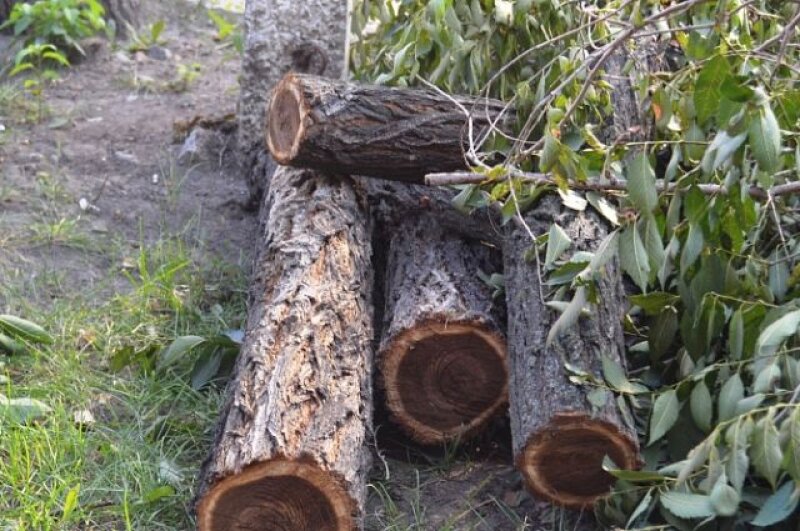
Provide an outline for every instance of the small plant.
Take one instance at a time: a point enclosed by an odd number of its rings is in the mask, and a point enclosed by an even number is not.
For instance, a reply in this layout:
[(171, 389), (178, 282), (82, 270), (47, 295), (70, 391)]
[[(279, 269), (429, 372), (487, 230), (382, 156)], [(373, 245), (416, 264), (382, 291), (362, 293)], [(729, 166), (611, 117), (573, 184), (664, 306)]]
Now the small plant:
[(232, 46), (240, 54), (242, 54), (244, 45), (243, 34), (239, 26), (229, 20), (221, 14), (213, 10), (208, 10), (208, 17), (216, 27), (217, 33), (213, 38), (216, 42), (224, 43), (227, 46)]
[(14, 76), (30, 71), (33, 75), (23, 82), (24, 90), (36, 103), (35, 121), (40, 121), (44, 114), (44, 90), (47, 82), (57, 81), (60, 77), (52, 65), (70, 66), (69, 60), (58, 49), (55, 45), (31, 43), (24, 48), (15, 56), (15, 65), (9, 75)]
[(105, 10), (98, 0), (39, 0), (33, 3), (18, 3), (14, 5), (7, 21), (0, 25), (0, 31), (12, 27), (16, 39), (23, 41), (26, 46), (34, 45), (51, 45), (61, 50), (74, 50), (86, 55), (78, 40), (92, 36), (106, 29)]
[(171, 91), (180, 93), (188, 91), (193, 82), (199, 77), (202, 67), (199, 63), (192, 63), (191, 65), (179, 64), (176, 67), (176, 76), (165, 84), (165, 88)]
[(4, 314), (0, 316), (0, 354), (20, 354), (26, 352), (26, 345), (37, 344), (53, 344), (53, 337), (43, 328), (36, 324), (16, 316)]
[(130, 53), (134, 53), (142, 51), (146, 51), (155, 46), (164, 44), (166, 41), (161, 38), (163, 33), (166, 28), (166, 24), (164, 20), (159, 20), (150, 25), (148, 31), (138, 34), (132, 26), (127, 27), (131, 36), (131, 41), (127, 48)]

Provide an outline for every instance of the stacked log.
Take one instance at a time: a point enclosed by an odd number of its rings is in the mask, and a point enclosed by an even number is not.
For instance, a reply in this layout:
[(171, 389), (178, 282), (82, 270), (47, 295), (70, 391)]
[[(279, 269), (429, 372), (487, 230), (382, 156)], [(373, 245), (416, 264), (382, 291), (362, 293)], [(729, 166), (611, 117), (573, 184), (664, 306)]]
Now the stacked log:
[[(639, 463), (636, 436), (610, 394), (602, 408), (590, 403), (585, 390), (570, 383), (564, 370), (565, 360), (600, 378), (601, 353), (624, 365), (621, 321), (622, 293), (620, 271), (613, 260), (598, 285), (598, 305), (576, 327), (547, 344), (546, 338), (556, 316), (539, 297), (539, 272), (526, 260), (532, 243), (526, 231), (511, 228), (503, 241), (509, 325), (508, 331), (512, 432), (517, 463), (531, 492), (562, 506), (584, 509), (609, 491), (613, 478), (601, 468), (607, 454), (622, 468), (635, 468)], [(271, 107), (267, 141), (274, 157), (282, 163), (333, 168), (363, 175), (417, 182), (428, 172), (464, 166), (464, 116), (453, 109), (486, 107), (486, 121), (474, 120), (479, 129), (502, 123), (502, 105), (482, 100), (454, 99), (425, 91), (360, 86), (305, 76), (289, 75), (277, 85)], [(442, 373), (431, 360), (445, 359), (434, 352), (482, 352), (482, 359), (492, 359), (486, 353), (494, 351), (499, 360), (500, 343), (462, 328), (463, 312), (478, 309), (486, 299), (470, 300), (450, 317), (431, 321), (424, 316), (430, 306), (447, 313), (447, 293), (469, 294), (471, 286), (439, 283), (427, 293), (425, 272), (439, 270), (441, 264), (454, 264), (444, 278), (466, 278), (456, 273), (466, 267), (453, 256), (477, 260), (463, 247), (449, 255), (438, 222), (426, 217), (406, 221), (392, 227), (393, 238), (387, 277), (387, 313), (380, 364), (390, 409), (405, 428), (421, 442), (446, 441), (457, 433), (470, 434), (463, 416), (455, 433), (430, 428), (438, 403), (454, 413), (453, 400), (442, 399), (456, 386), (439, 381), (429, 390), (419, 381), (442, 379)], [(545, 197), (526, 218), (536, 234), (546, 232), (554, 221), (565, 227), (579, 250), (592, 250), (609, 231), (599, 216), (591, 211), (577, 213), (563, 208), (557, 197)], [(416, 373), (415, 384), (396, 384), (395, 377)], [(427, 150), (418, 139), (436, 138), (436, 150)], [(471, 333), (468, 349), (455, 337)], [(425, 410), (427, 417), (420, 421), (409, 409)], [(495, 372), (478, 362), (475, 374)], [(448, 344), (442, 340), (444, 330), (453, 332)], [(455, 415), (435, 419), (455, 422)], [(459, 406), (469, 410), (468, 400)]]
[(378, 360), (388, 408), (396, 422), (417, 441), (427, 444), (461, 441), (474, 434), (502, 409), (507, 400), (507, 383), (506, 350), (500, 306), (493, 301), (490, 288), (478, 278), (481, 271), (495, 272), (500, 268), (499, 252), (484, 244), (446, 233), (431, 214), (403, 222), (392, 229), (387, 262), (384, 330)]
[(228, 390), (212, 450), (201, 471), (197, 510), (198, 530), (211, 531), (270, 528), (279, 530), (342, 531), (358, 528), (366, 494), (366, 477), (370, 462), (366, 444), (371, 422), (371, 280), (368, 220), (364, 202), (347, 178), (332, 178), (312, 171), (281, 168), (274, 175), (267, 197), (264, 244), (256, 261), (244, 345)]
[[(624, 365), (621, 322), (622, 292), (619, 268), (613, 259), (597, 284), (598, 302), (589, 316), (551, 342), (545, 340), (556, 316), (541, 301), (538, 271), (526, 260), (532, 243), (527, 233), (509, 229), (503, 238), (489, 221), (463, 216), (448, 203), (453, 193), (408, 185), (422, 181), (425, 173), (465, 168), (465, 108), (482, 109), (471, 121), (475, 137), (505, 123), (505, 107), (493, 101), (452, 98), (428, 91), (368, 87), (292, 73), (279, 82), (270, 105), (266, 139), (276, 161), (308, 170), (278, 169), (267, 195), (263, 245), (258, 260), (244, 347), (228, 392), (212, 453), (202, 469), (197, 522), (202, 530), (259, 528), (341, 530), (360, 527), (369, 458), (365, 445), (372, 411), (370, 208), (388, 236), (383, 319), (378, 366), (391, 416), (415, 439), (426, 444), (460, 440), (474, 434), (510, 401), (514, 453), (527, 485), (534, 494), (566, 507), (584, 509), (609, 490), (612, 479), (600, 468), (606, 454), (624, 469), (638, 466), (636, 435), (610, 394), (602, 405), (566, 379), (565, 361), (599, 376), (602, 354)], [(565, 229), (578, 250), (591, 250), (609, 233), (600, 216), (592, 212), (565, 211), (555, 196), (545, 196), (525, 219), (535, 233), (544, 233), (554, 221)], [(504, 314), (478, 276), (479, 269), (491, 273), (499, 269), (499, 250), (487, 242), (500, 243), (504, 255), (509, 349), (506, 355)], [(404, 182), (399, 184), (321, 173), (314, 170), (381, 177)]]
[(478, 141), (493, 127), (509, 133), (513, 112), (503, 103), (492, 99), (453, 97), (432, 91), (364, 85), (332, 80), (310, 75), (289, 74), (283, 78), (275, 88), (269, 109), (267, 140), (270, 150), (277, 163), (353, 175), (365, 175), (408, 182), (423, 183), (425, 173), (463, 169), (468, 167), (467, 153), (471, 141)]
[[(533, 242), (526, 231), (511, 229), (504, 245), (505, 275), (511, 379), (510, 392), (510, 410), (513, 446), (516, 463), (532, 493), (556, 504), (576, 509), (584, 509), (609, 492), (614, 479), (602, 469), (603, 459), (608, 455), (620, 468), (631, 469), (639, 465), (637, 437), (634, 428), (626, 424), (612, 393), (607, 393), (601, 406), (589, 401), (587, 388), (572, 384), (564, 367), (566, 362), (602, 379), (602, 355), (625, 366), (622, 324), (624, 297), (619, 267), (612, 260), (597, 283), (597, 304), (592, 306), (590, 316), (581, 318), (577, 324), (561, 334), (548, 344), (548, 333), (559, 314), (546, 306), (540, 295), (540, 278), (535, 265), (525, 260)], [(564, 208), (558, 196), (543, 197), (525, 220), (534, 234), (545, 234), (553, 223), (558, 223), (572, 239), (576, 250), (594, 250), (609, 232), (599, 214), (592, 211), (576, 212)]]

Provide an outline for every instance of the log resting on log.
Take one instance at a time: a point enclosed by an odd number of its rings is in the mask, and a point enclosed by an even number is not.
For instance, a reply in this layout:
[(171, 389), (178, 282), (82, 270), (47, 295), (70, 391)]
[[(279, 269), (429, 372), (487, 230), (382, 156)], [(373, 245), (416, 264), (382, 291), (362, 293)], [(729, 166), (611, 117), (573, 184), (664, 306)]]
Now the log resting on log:
[(290, 73), (281, 80), (274, 90), (268, 112), (267, 141), (271, 154), (280, 164), (313, 168), (328, 171), (421, 183), (426, 173), (468, 168), (465, 156), (469, 138), (465, 109), (472, 113), (473, 139), (477, 142), (493, 121), (499, 129), (509, 132), (509, 123), (515, 113), (501, 102), (484, 98), (452, 97), (431, 91), (362, 85), (313, 76)]
[(198, 528), (202, 531), (269, 529), (289, 531), (349, 531), (360, 527), (366, 493), (366, 478), (370, 462), (366, 439), (371, 430), (371, 341), (372, 337), (370, 244), (366, 203), (349, 178), (331, 178), (306, 170), (279, 168), (273, 177), (262, 213), (264, 228), (253, 275), (251, 300), (244, 345), (228, 388), (212, 450), (201, 471), (197, 507)]
[(458, 191), (450, 188), (409, 184), (362, 177), (354, 178), (365, 191), (369, 201), (371, 213), (378, 223), (392, 228), (411, 217), (431, 216), (435, 217), (435, 224), (447, 233), (499, 245), (505, 235), (500, 215), (488, 208), (480, 209), (470, 213), (461, 212), (452, 202)]
[(479, 272), (493, 273), (501, 268), (500, 252), (474, 240), (470, 241), (445, 233), (430, 214), (407, 220), (392, 228), (387, 263), (384, 329), (379, 356), (379, 365), (388, 407), (394, 420), (417, 441), (428, 445), (462, 439), (474, 434), (494, 415), (502, 409), (507, 399), (507, 374), (505, 341), (502, 333), (503, 317), (500, 308), (493, 300), (490, 288), (479, 279)]
[[(525, 256), (533, 242), (524, 230), (512, 229), (505, 243), (505, 278), (508, 319), (508, 339), (510, 362), (510, 416), (515, 459), (529, 489), (536, 495), (563, 506), (579, 509), (590, 507), (597, 498), (607, 494), (614, 479), (601, 468), (604, 456), (608, 455), (619, 466), (628, 470), (639, 465), (637, 436), (634, 429), (626, 423), (613, 394), (607, 393), (601, 406), (588, 401), (590, 388), (576, 386), (570, 382), (564, 366), (567, 362), (602, 379), (602, 355), (625, 366), (622, 321), (624, 295), (619, 268), (615, 259), (608, 263), (597, 287), (597, 304), (591, 306), (590, 313), (547, 345), (548, 332), (558, 316), (557, 312), (546, 307), (539, 295), (539, 278), (535, 264), (526, 261)], [(595, 211), (576, 212), (563, 208), (558, 197), (545, 196), (525, 218), (535, 234), (546, 234), (552, 223), (558, 223), (574, 241), (574, 250), (592, 250), (609, 234), (605, 224)]]

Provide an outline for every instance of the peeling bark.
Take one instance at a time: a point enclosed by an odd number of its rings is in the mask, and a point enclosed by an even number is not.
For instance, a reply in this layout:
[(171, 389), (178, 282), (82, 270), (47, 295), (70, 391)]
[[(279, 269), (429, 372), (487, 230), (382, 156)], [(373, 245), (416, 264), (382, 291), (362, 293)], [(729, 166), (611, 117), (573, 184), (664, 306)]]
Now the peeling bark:
[(507, 399), (507, 381), (506, 352), (501, 305), (493, 300), (491, 290), (479, 277), (480, 272), (488, 274), (501, 270), (499, 251), (481, 243), (445, 233), (432, 215), (422, 215), (392, 228), (387, 264), (384, 332), (379, 357), (379, 364), (389, 410), (395, 421), (417, 441), (432, 444), (464, 439), (474, 434), (501, 410)]
[(197, 507), (198, 529), (208, 531), (262, 528), (268, 522), (272, 529), (319, 531), (344, 531), (359, 527), (366, 496), (366, 477), (371, 462), (366, 443), (371, 427), (371, 343), (372, 333), (370, 251), (367, 210), (364, 202), (347, 178), (331, 178), (309, 171), (280, 168), (275, 174), (262, 213), (271, 212), (263, 221), (262, 242), (254, 273), (245, 342), (227, 392), (212, 450), (201, 471)]

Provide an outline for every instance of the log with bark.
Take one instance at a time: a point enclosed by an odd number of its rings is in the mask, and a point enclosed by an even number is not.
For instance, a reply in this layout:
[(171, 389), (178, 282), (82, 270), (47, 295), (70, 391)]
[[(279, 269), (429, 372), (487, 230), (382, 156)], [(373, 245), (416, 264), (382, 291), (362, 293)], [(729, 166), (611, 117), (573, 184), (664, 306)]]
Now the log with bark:
[[(492, 125), (509, 133), (514, 111), (501, 102), (483, 98), (453, 97), (431, 91), (363, 85), (306, 75), (287, 74), (274, 89), (268, 112), (267, 141), (271, 154), (280, 164), (311, 168), (353, 175), (364, 175), (410, 182), (423, 183), (425, 173), (468, 168), (466, 155), (471, 141), (478, 142)], [(470, 112), (471, 120), (464, 114)]]
[(378, 360), (388, 408), (394, 420), (414, 439), (426, 445), (464, 439), (474, 434), (503, 407), (507, 399), (507, 376), (505, 340), (502, 331), (504, 323), (500, 304), (493, 300), (491, 290), (479, 277), (480, 273), (494, 273), (502, 267), (498, 250), (475, 240), (470, 241), (443, 230), (433, 215), (421, 215), (392, 227), (387, 260), (384, 329)]
[(337, 0), (247, 0), (244, 17), (244, 49), (240, 84), (238, 141), (241, 166), (248, 180), (251, 204), (258, 205), (274, 165), (264, 147), (266, 105), (271, 90), (284, 74), (290, 71), (306, 72), (338, 78), (345, 74), (345, 54), (347, 34), (348, 2)]
[[(548, 343), (548, 334), (559, 314), (546, 306), (540, 295), (541, 281), (536, 265), (526, 259), (533, 243), (525, 230), (511, 229), (505, 244), (505, 277), (511, 381), (510, 386), (510, 416), (515, 459), (529, 489), (535, 494), (559, 505), (578, 509), (589, 508), (599, 497), (607, 495), (614, 479), (602, 469), (603, 458), (608, 455), (619, 467), (630, 469), (639, 465), (637, 437), (612, 393), (596, 394), (590, 399), (591, 388), (577, 386), (569, 381), (565, 363), (602, 379), (602, 355), (625, 367), (622, 324), (625, 296), (616, 259), (609, 261), (597, 284), (597, 304), (591, 305), (590, 313)], [(534, 234), (545, 234), (553, 223), (558, 223), (573, 241), (575, 250), (593, 251), (609, 232), (604, 220), (593, 210), (578, 212), (563, 208), (558, 196), (546, 196), (525, 218)]]
[(458, 209), (453, 203), (457, 190), (446, 188), (439, 188), (361, 177), (355, 177), (356, 181), (363, 187), (369, 200), (372, 216), (383, 226), (393, 227), (409, 218), (431, 215), (435, 216), (436, 224), (452, 234), (497, 245), (503, 240), (505, 232), (502, 225), (502, 217), (490, 209), (480, 209), (470, 213)]
[(202, 466), (196, 507), (198, 528), (203, 531), (262, 529), (293, 531), (349, 531), (359, 527), (366, 496), (366, 477), (370, 462), (366, 441), (371, 429), (372, 329), (370, 247), (366, 202), (347, 177), (330, 178), (312, 171), (281, 168), (274, 174), (262, 213), (262, 233), (251, 286), (251, 297), (244, 345), (229, 386), (210, 456)]

